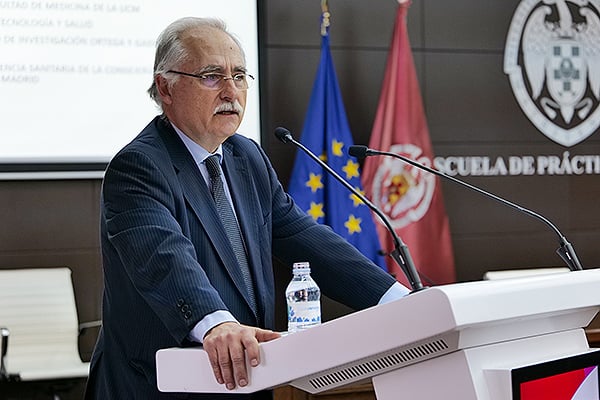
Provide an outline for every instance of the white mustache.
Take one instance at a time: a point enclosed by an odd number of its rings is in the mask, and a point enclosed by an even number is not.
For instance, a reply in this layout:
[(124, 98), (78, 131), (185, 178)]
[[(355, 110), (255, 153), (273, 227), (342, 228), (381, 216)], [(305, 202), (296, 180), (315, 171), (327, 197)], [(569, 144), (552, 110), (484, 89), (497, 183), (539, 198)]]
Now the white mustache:
[(236, 100), (233, 102), (227, 102), (220, 105), (216, 107), (214, 113), (216, 114), (220, 112), (235, 112), (239, 114), (242, 114), (244, 110), (240, 103)]

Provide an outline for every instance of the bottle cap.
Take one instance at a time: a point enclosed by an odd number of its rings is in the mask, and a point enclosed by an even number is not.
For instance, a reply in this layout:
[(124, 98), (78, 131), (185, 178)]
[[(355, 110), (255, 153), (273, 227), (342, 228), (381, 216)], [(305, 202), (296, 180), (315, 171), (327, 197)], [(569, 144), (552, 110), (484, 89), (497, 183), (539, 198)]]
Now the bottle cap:
[(296, 272), (310, 272), (310, 266), (309, 262), (297, 262), (293, 264), (293, 271)]

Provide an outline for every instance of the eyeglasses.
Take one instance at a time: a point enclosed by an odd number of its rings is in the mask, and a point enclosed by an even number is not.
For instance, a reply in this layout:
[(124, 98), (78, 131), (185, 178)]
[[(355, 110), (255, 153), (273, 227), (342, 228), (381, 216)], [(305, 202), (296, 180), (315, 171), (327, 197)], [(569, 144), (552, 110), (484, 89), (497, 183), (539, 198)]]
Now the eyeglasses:
[(226, 80), (231, 80), (236, 88), (239, 90), (247, 90), (252, 84), (254, 80), (254, 76), (243, 73), (236, 73), (231, 76), (215, 73), (195, 74), (172, 70), (168, 70), (167, 73), (172, 73), (191, 77), (199, 79), (203, 87), (210, 90), (220, 90), (224, 87)]

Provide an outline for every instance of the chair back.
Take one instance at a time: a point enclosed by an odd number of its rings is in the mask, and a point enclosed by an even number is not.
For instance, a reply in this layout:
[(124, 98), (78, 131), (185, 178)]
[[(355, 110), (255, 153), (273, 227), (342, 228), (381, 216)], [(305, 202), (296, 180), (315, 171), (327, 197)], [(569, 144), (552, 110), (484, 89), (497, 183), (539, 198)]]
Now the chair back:
[(52, 268), (8, 269), (0, 270), (0, 327), (9, 329), (9, 337), (5, 361), (5, 367), (8, 375), (20, 380), (33, 380), (86, 377), (89, 370), (89, 364), (81, 361), (78, 344), (79, 330), (78, 318), (70, 269), (65, 267)]

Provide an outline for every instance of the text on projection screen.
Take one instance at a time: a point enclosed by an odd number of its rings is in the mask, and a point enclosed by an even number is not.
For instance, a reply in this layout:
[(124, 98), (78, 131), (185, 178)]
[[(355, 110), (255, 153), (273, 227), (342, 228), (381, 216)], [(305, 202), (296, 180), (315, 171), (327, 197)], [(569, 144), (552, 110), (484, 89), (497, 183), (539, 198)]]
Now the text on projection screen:
[(156, 37), (169, 23), (181, 17), (189, 16), (221, 18), (241, 42), (245, 50), (248, 72), (257, 78), (248, 92), (246, 114), (238, 132), (256, 140), (260, 140), (257, 12), (256, 1), (223, 0), (115, 1), (36, 1), (0, 0), (0, 109), (4, 117), (0, 135), (0, 163), (22, 162), (106, 162), (138, 133), (159, 111), (146, 92), (151, 83)]

